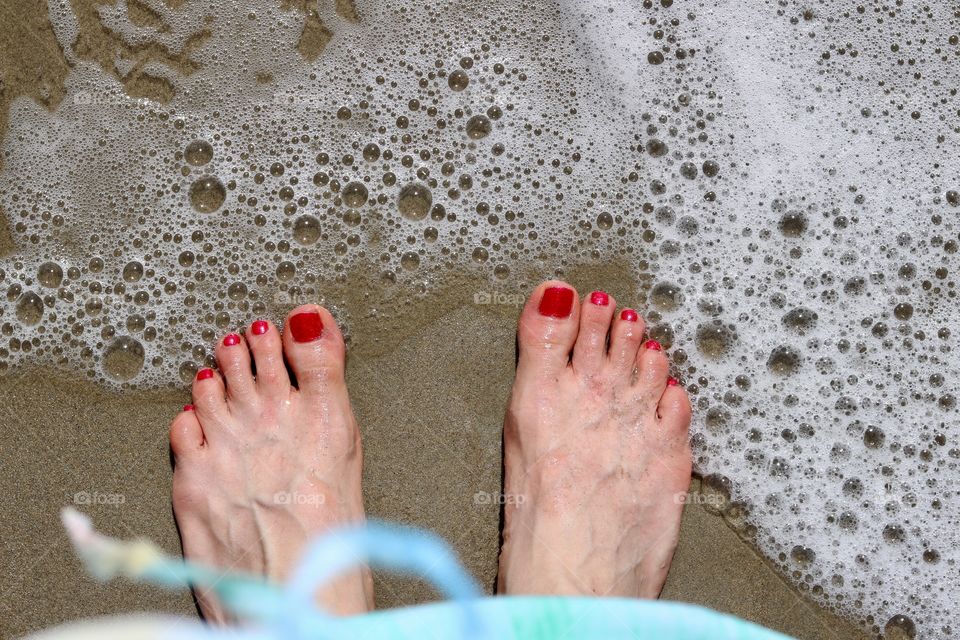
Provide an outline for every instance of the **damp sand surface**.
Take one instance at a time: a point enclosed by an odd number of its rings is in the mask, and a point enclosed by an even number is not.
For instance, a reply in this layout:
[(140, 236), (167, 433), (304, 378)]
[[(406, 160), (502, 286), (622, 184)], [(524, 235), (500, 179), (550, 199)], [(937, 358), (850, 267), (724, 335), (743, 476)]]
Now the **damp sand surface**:
[[(191, 596), (122, 582), (99, 584), (87, 576), (74, 556), (56, 515), (61, 506), (78, 503), (106, 533), (122, 537), (148, 536), (170, 553), (179, 553), (179, 542), (170, 506), (171, 461), (167, 441), (167, 424), (188, 397), (188, 390), (116, 393), (47, 372), (35, 371), (0, 379), (0, 408), (6, 427), (0, 436), (6, 516), (0, 520), (0, 593), (0, 637), (10, 637), (76, 618), (140, 610), (196, 616)], [(355, 327), (348, 362), (348, 382), (365, 445), (365, 497), (369, 516), (432, 529), (451, 542), (468, 568), (490, 592), (495, 581), (499, 518), (498, 507), (476, 500), (477, 493), (495, 494), (500, 488), (500, 451), (502, 414), (513, 377), (517, 307), (475, 306), (470, 295), (447, 291), (397, 319), (399, 330), (380, 336), (372, 319)], [(722, 518), (690, 503), (684, 515), (680, 545), (662, 597), (700, 604), (735, 614), (801, 638), (866, 638), (855, 627), (814, 605), (790, 588)], [(430, 601), (436, 595), (421, 583), (380, 574), (377, 578), (378, 606), (395, 607)], [(572, 283), (585, 290), (605, 274), (581, 273)]]

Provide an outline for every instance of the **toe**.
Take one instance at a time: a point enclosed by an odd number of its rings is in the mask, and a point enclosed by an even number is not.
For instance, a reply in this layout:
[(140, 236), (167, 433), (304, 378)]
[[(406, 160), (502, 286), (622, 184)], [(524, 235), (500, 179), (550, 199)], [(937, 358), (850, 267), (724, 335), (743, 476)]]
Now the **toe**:
[(555, 374), (567, 366), (577, 333), (579, 321), (578, 297), (575, 290), (568, 284), (558, 281), (547, 281), (536, 288), (528, 300), (521, 314), (518, 329), (519, 356), (518, 369), (529, 367), (543, 370), (547, 374)]
[(222, 378), (213, 369), (205, 368), (198, 371), (194, 379), (192, 391), (193, 404), (197, 419), (206, 422), (222, 422), (229, 413), (226, 402), (225, 388)]
[(332, 315), (324, 308), (317, 305), (305, 305), (295, 309), (288, 315), (283, 332), (283, 348), (288, 362), (295, 375), (299, 390), (306, 395), (321, 395), (333, 384), (342, 383), (344, 376), (345, 347), (342, 335)]
[(606, 358), (607, 350), (607, 341), (614, 311), (616, 307), (614, 299), (606, 293), (601, 291), (594, 291), (586, 297), (581, 306), (579, 328), (573, 352), (572, 361), (574, 370), (587, 375), (598, 373)]
[(691, 419), (691, 405), (685, 389), (673, 378), (669, 378), (665, 389), (659, 401), (657, 411), (663, 426), (669, 431), (677, 435), (686, 435)]
[(204, 433), (192, 405), (186, 405), (183, 410), (172, 422), (170, 428), (170, 439), (171, 447), (176, 458), (181, 459), (197, 452), (202, 448), (204, 441)]
[(667, 385), (669, 369), (669, 363), (659, 343), (654, 340), (647, 340), (640, 348), (637, 354), (636, 363), (637, 374), (635, 386), (645, 402), (651, 406), (656, 406)]
[(256, 388), (258, 392), (267, 396), (283, 396), (290, 393), (291, 385), (284, 361), (282, 348), (281, 335), (279, 331), (271, 322), (264, 320), (259, 320), (252, 323), (246, 334), (246, 339), (253, 357), (255, 369)]
[(230, 333), (225, 336), (216, 348), (216, 356), (218, 367), (226, 381), (227, 396), (229, 400), (239, 402), (247, 402), (253, 400), (255, 388), (249, 349), (242, 336), (235, 333)]
[(635, 367), (638, 353), (646, 326), (635, 310), (626, 308), (619, 312), (614, 320), (610, 335), (610, 343), (608, 351), (608, 362), (616, 376), (629, 376)]

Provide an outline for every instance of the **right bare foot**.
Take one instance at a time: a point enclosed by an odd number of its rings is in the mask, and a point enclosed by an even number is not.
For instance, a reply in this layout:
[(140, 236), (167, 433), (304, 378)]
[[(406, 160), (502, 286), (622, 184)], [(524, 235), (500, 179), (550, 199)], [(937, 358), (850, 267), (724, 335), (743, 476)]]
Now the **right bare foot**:
[(519, 362), (504, 425), (505, 517), (498, 583), (500, 593), (615, 596), (656, 598), (660, 593), (677, 543), (684, 495), (689, 486), (692, 462), (687, 438), (691, 409), (685, 390), (668, 376), (668, 360), (655, 341), (642, 342), (644, 324), (635, 311), (624, 308), (614, 320), (615, 300), (602, 292), (594, 292), (581, 305), (573, 288), (562, 282), (546, 282), (536, 289), (521, 314), (518, 332)]
[[(231, 333), (217, 346), (216, 355), (222, 376), (210, 369), (200, 370), (193, 385), (193, 402), (171, 424), (170, 439), (175, 458), (173, 505), (186, 559), (220, 569), (256, 573), (278, 582), (286, 579), (310, 539), (337, 526), (365, 521), (361, 489), (361, 442), (344, 381), (344, 342), (332, 315), (320, 306), (306, 305), (292, 311), (282, 333), (269, 322), (255, 321), (243, 337)], [(374, 606), (371, 572), (364, 568), (348, 574), (319, 591), (318, 604), (328, 612), (345, 615), (367, 612)], [(211, 592), (197, 592), (200, 609), (207, 620), (225, 624), (230, 617)], [(286, 371), (285, 359), (296, 377), (296, 387)]]

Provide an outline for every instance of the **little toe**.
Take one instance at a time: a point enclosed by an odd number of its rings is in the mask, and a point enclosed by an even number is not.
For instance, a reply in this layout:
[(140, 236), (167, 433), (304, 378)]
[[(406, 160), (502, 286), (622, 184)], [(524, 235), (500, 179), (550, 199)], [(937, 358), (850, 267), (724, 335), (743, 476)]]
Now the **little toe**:
[(636, 311), (626, 307), (620, 311), (613, 323), (611, 330), (608, 354), (608, 362), (615, 375), (624, 376), (630, 376), (635, 367), (645, 328), (645, 324)]
[(581, 306), (579, 329), (573, 351), (572, 361), (574, 370), (587, 375), (592, 375), (600, 370), (606, 358), (607, 350), (607, 341), (614, 311), (616, 307), (614, 299), (606, 293), (601, 291), (594, 291), (586, 297)]
[(226, 403), (226, 392), (222, 378), (212, 369), (204, 368), (199, 370), (194, 378), (192, 392), (194, 410), (199, 420), (222, 423), (230, 413)]
[(251, 363), (250, 352), (242, 336), (235, 333), (230, 333), (225, 336), (217, 346), (215, 353), (219, 369), (226, 381), (227, 396), (230, 401), (241, 402), (249, 402), (253, 400), (255, 392), (255, 386)]
[(285, 397), (290, 393), (291, 384), (284, 361), (280, 331), (270, 322), (265, 320), (258, 320), (252, 323), (245, 336), (253, 357), (255, 372), (256, 388), (259, 393), (269, 397)]
[(638, 391), (648, 404), (655, 407), (667, 385), (669, 370), (669, 362), (659, 343), (654, 340), (647, 340), (640, 348), (637, 354), (636, 362), (637, 376), (634, 384)]
[(174, 456), (178, 459), (186, 458), (200, 451), (204, 443), (204, 434), (201, 426), (196, 416), (192, 405), (186, 405), (183, 411), (177, 415), (171, 423), (169, 437)]
[(537, 287), (528, 300), (520, 316), (518, 328), (519, 357), (518, 371), (529, 367), (542, 370), (549, 375), (555, 375), (566, 367), (577, 335), (579, 322), (579, 304), (576, 292), (570, 285), (559, 281), (547, 281)]
[(304, 305), (295, 309), (288, 315), (283, 332), (283, 348), (288, 362), (295, 375), (299, 390), (306, 395), (320, 396), (327, 392), (332, 385), (341, 385), (344, 379), (345, 347), (342, 335), (333, 317), (328, 310), (317, 305)]
[(692, 412), (690, 401), (686, 392), (676, 379), (670, 377), (667, 382), (667, 386), (659, 401), (657, 410), (661, 423), (668, 431), (677, 435), (686, 435), (690, 424)]

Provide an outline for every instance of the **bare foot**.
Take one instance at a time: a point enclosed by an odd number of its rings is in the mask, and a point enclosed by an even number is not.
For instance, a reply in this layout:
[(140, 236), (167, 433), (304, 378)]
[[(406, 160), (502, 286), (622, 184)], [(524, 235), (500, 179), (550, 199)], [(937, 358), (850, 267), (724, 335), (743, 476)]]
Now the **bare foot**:
[(686, 393), (668, 374), (668, 361), (657, 342), (642, 343), (644, 323), (632, 309), (617, 311), (614, 298), (596, 291), (581, 304), (571, 286), (554, 280), (537, 287), (521, 314), (518, 332), (519, 362), (504, 425), (505, 487), (505, 520), (497, 591), (508, 594), (559, 594), (656, 598), (661, 591), (678, 539), (683, 496), (689, 486), (692, 462), (687, 438), (691, 409)]
[[(308, 540), (336, 526), (365, 520), (361, 489), (361, 442), (344, 381), (345, 345), (331, 313), (313, 304), (296, 308), (287, 319), (283, 334), (268, 321), (254, 321), (244, 337), (229, 333), (217, 347), (216, 356), (222, 376), (209, 368), (199, 371), (193, 385), (194, 406), (187, 405), (171, 424), (170, 439), (175, 458), (173, 505), (186, 559), (226, 570), (252, 572), (280, 582), (288, 576)], [(329, 612), (346, 615), (369, 611), (373, 605), (373, 586), (368, 569), (346, 575), (318, 593), (318, 604)], [(201, 612), (207, 620), (222, 623), (230, 618), (211, 593), (197, 592)], [(285, 359), (295, 376), (295, 385), (288, 374)]]

